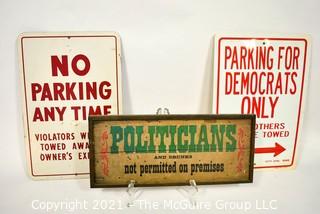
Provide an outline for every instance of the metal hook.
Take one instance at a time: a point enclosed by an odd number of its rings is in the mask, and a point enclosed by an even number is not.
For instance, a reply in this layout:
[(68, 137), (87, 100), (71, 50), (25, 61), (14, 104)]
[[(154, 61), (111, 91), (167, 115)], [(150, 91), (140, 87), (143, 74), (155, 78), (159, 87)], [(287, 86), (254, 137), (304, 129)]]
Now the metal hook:
[(162, 113), (162, 108), (158, 108), (156, 112), (157, 115), (168, 114), (169, 116), (170, 113), (168, 108), (164, 108), (163, 110), (164, 110)]
[(162, 114), (162, 108), (158, 108), (156, 112), (157, 116), (158, 115)]

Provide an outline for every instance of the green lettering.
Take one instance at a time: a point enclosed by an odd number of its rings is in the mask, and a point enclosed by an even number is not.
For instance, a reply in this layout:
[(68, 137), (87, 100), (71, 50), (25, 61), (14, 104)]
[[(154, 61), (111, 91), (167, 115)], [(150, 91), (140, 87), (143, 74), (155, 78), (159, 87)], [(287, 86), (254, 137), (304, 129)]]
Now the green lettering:
[[(212, 138), (211, 151), (217, 151), (217, 144), (218, 146), (218, 151), (221, 152), (223, 151), (223, 138), (225, 131), (225, 125), (215, 125), (211, 125)], [(218, 131), (218, 126), (219, 126), (219, 130)]]
[(142, 146), (142, 140), (143, 126), (136, 126), (137, 141), (136, 152), (139, 153), (143, 153), (147, 152), (147, 143), (144, 143)]
[(119, 148), (118, 147), (117, 143), (119, 143), (123, 138), (123, 131), (122, 127), (118, 126), (111, 126), (112, 143), (111, 149), (111, 153), (118, 153)]
[(230, 141), (231, 142), (227, 142), (226, 147), (226, 152), (234, 152), (236, 150), (236, 146), (237, 142), (233, 135), (234, 134), (236, 133), (236, 125), (228, 125), (226, 129), (226, 136)]
[(190, 139), (189, 146), (189, 152), (195, 152), (195, 133), (196, 135), (197, 127), (194, 125), (190, 125), (189, 128)]
[[(135, 144), (134, 139), (134, 127), (132, 126), (126, 126), (124, 129), (124, 149), (126, 153), (133, 153), (134, 151)], [(129, 143), (129, 139), (128, 141), (129, 136), (130, 134), (130, 145)]]
[(160, 139), (159, 150), (158, 148), (159, 153), (165, 153), (166, 151), (166, 145), (164, 144), (164, 140), (165, 136), (168, 137), (168, 126), (157, 126), (156, 128), (157, 132), (156, 136), (160, 135)]
[[(154, 137), (155, 131), (155, 126), (150, 126), (148, 127), (148, 131), (150, 138), (149, 142), (150, 140), (150, 142), (148, 148), (148, 152), (151, 153), (155, 153)], [(145, 144), (149, 143), (146, 141), (145, 140)]]
[(182, 141), (182, 135), (187, 136), (188, 136), (188, 126), (182, 125), (184, 126), (179, 126), (178, 131), (178, 151), (181, 152), (186, 152), (188, 149), (188, 140), (184, 140), (184, 144)]
[(209, 147), (207, 135), (207, 129), (206, 125), (201, 125), (200, 131), (199, 138), (197, 146), (197, 152), (207, 152), (209, 151)]
[(176, 151), (175, 136), (176, 130), (176, 126), (170, 126), (171, 144), (170, 142), (169, 148), (169, 152), (171, 153), (175, 153)]

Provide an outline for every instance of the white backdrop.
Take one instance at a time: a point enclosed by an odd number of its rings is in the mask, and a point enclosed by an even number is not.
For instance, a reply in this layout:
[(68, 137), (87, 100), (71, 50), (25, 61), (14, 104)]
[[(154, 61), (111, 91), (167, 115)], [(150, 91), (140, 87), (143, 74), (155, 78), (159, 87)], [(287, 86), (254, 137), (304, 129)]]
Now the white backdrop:
[[(56, 213), (67, 213), (75, 207), (77, 213), (147, 213), (151, 211), (157, 213), (179, 212), (184, 213), (243, 213), (245, 208), (251, 208), (246, 213), (309, 213), (318, 208), (320, 189), (320, 168), (319, 115), (318, 110), (320, 106), (319, 96), (320, 88), (319, 80), (320, 18), (320, 2), (316, 0), (295, 1), (291, 0), (239, 1), (178, 1), (168, 0), (154, 1), (150, 0), (142, 1), (87, 1), (83, 0), (71, 1), (58, 0), (52, 1), (8, 1), (0, 0), (0, 18), (1, 34), (0, 39), (1, 105), (0, 180), (1, 187), (0, 206), (1, 213), (46, 213), (44, 209), (53, 204), (60, 205)], [(22, 110), (16, 39), (19, 33), (27, 31), (118, 31), (121, 37), (123, 48), (123, 101), (125, 114), (147, 114), (154, 113), (158, 107), (168, 107), (172, 113), (210, 113), (212, 84), (211, 51), (212, 36), (216, 33), (308, 33), (312, 39), (311, 66), (301, 142), (299, 143), (298, 162), (296, 170), (268, 171), (255, 171), (254, 184), (207, 186), (201, 186), (196, 197), (198, 204), (206, 204), (195, 211), (193, 206), (185, 210), (186, 206), (191, 206), (182, 187), (140, 188), (139, 203), (135, 203), (135, 207), (126, 208), (125, 204), (127, 199), (125, 189), (89, 189), (89, 179), (75, 180), (33, 181), (27, 176), (25, 150), (23, 139)], [(111, 210), (102, 210), (106, 204), (111, 209), (113, 202), (117, 203), (115, 207), (124, 209)], [(144, 207), (144, 202), (151, 203), (156, 208)], [(265, 207), (274, 210), (258, 210), (264, 203)], [(167, 206), (171, 201), (175, 206)]]

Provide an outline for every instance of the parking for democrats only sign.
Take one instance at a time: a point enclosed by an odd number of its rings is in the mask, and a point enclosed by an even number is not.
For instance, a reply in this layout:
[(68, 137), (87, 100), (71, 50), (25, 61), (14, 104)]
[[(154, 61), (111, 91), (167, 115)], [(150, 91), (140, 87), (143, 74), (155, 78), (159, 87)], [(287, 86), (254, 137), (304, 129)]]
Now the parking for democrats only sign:
[(90, 148), (90, 175), (91, 187), (108, 187), (127, 186), (133, 179), (138, 186), (185, 185), (191, 180), (195, 180), (197, 184), (244, 183), (253, 182), (253, 159), (255, 115), (249, 115), (149, 115), (143, 116), (93, 116), (89, 118)]
[(23, 94), (23, 107), (25, 134), (25, 140), (29, 170), (32, 177), (41, 179), (50, 178), (83, 177), (88, 177), (89, 171), (89, 158), (88, 125), (87, 120), (89, 115), (108, 115), (121, 113), (121, 80), (120, 57), (120, 44), (118, 35), (111, 32), (101, 32), (99, 33), (24, 33), (20, 35), (18, 41), (20, 66)]
[(285, 37), (269, 37), (265, 36), (259, 37), (223, 36), (219, 35), (215, 37), (214, 49), (213, 104), (213, 112), (219, 114), (234, 113), (249, 114), (256, 114), (257, 118), (256, 129), (255, 160), (255, 168), (265, 168), (290, 167), (294, 165), (295, 155), (298, 141), (300, 136), (303, 111), (303, 101), (305, 97), (306, 89), (306, 82), (308, 74), (308, 63), (310, 47), (310, 40), (306, 37), (297, 37), (293, 36)]

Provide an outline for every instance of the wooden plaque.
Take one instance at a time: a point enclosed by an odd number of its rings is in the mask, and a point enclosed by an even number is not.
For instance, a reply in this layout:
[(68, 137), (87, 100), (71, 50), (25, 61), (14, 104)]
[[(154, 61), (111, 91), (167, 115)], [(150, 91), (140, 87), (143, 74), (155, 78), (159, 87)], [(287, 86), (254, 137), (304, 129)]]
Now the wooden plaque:
[(136, 186), (186, 185), (193, 179), (198, 184), (249, 183), (253, 181), (254, 138), (255, 115), (141, 115), (139, 116), (95, 116), (89, 117), (90, 165), (90, 180), (92, 188), (105, 187), (125, 187), (133, 179)]

